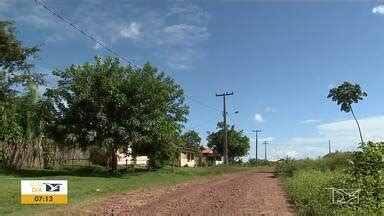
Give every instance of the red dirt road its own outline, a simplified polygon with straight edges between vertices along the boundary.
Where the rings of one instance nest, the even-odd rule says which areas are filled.
[[[92,210],[92,214],[135,215],[294,215],[294,211],[292,207],[288,202],[286,194],[283,190],[274,174],[270,172],[260,172],[252,171],[250,172],[243,172],[213,177],[207,179],[179,184],[139,190],[113,196],[107,199],[102,206]]]

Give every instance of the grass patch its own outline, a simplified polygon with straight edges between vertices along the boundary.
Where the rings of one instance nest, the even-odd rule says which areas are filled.
[[[74,167],[57,170],[31,170],[9,171],[0,171],[0,215],[11,214],[24,215],[31,212],[38,213],[42,211],[64,208],[63,210],[74,205],[92,199],[104,197],[114,193],[127,191],[139,188],[159,185],[164,184],[172,184],[184,181],[192,180],[203,176],[218,175],[228,173],[255,169],[256,168],[231,166],[229,167],[212,167],[190,168],[176,168],[173,174],[171,168],[167,167],[159,170],[149,172],[145,172],[138,170],[125,173],[116,176],[112,176],[101,168],[92,168]],[[60,180],[68,180],[69,194],[68,192],[69,202],[68,206],[44,205],[20,205],[20,180],[27,180],[39,179]]]

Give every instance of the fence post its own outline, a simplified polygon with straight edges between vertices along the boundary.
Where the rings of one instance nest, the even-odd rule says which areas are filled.
[[[126,166],[126,170],[128,170],[128,159],[125,160],[126,164],[125,163]]]

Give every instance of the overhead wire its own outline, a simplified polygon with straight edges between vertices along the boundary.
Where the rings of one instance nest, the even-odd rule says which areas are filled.
[[[116,51],[111,48],[110,48],[100,41],[96,39],[93,35],[86,31],[82,29],[67,19],[56,12],[50,8],[45,4],[38,0],[34,0],[34,2],[42,7],[52,14],[52,15],[56,17],[63,22],[69,25],[89,39],[93,41],[98,45],[111,54],[115,56],[129,64],[132,67],[138,69],[140,68],[132,62],[127,58],[120,54]],[[192,101],[205,107],[216,111],[221,111],[217,109],[204,103],[185,94],[185,97]]]

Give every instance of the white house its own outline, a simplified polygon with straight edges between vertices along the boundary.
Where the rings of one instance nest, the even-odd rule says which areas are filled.
[[[146,156],[138,156],[135,158],[132,157],[129,153],[131,153],[131,148],[128,148],[128,154],[128,155],[121,150],[118,150],[117,153],[117,164],[123,166],[133,166],[146,167],[148,163],[148,157]]]

